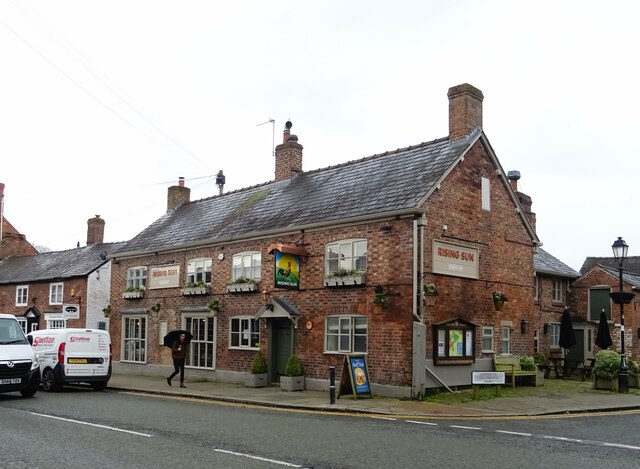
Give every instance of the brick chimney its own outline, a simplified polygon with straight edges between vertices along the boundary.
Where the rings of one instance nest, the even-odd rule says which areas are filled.
[[[302,153],[303,147],[297,141],[298,139],[296,135],[289,133],[292,126],[291,122],[287,121],[285,125],[285,129],[283,133],[283,143],[275,147],[275,181],[289,180],[302,171]]]
[[[0,242],[2,242],[4,233],[4,191],[5,185],[4,183],[0,183]]]
[[[184,177],[179,177],[178,185],[169,187],[168,191],[167,208],[167,212],[185,203],[190,201],[190,189],[184,186]]]
[[[458,140],[464,139],[476,129],[482,129],[482,109],[483,93],[478,89],[468,84],[462,84],[448,89],[449,107],[449,138],[452,142]]]
[[[87,223],[88,227],[87,232],[87,238],[86,245],[102,244],[104,241],[104,231],[105,221],[99,217],[101,216],[96,214],[94,218],[88,219]]]
[[[527,217],[535,232],[536,226],[536,214],[532,210],[532,200],[530,196],[518,191],[518,181],[521,177],[520,171],[514,170],[512,171],[508,171],[507,178],[511,187],[515,193],[525,214]]]

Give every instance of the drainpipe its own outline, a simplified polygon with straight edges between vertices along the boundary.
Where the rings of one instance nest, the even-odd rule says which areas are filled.
[[[416,273],[414,277],[414,286],[413,305],[414,317],[419,318],[420,322],[424,320],[425,307],[424,304],[424,292],[422,286],[422,281],[424,277],[424,256],[426,220],[426,216],[423,214],[418,218],[414,219],[414,272]]]

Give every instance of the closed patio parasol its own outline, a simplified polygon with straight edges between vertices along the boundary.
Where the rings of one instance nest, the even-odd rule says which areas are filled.
[[[606,350],[612,345],[612,341],[610,331],[606,314],[603,308],[600,314],[600,316],[595,344],[597,346],[602,350]]]
[[[564,349],[564,362],[563,377],[566,378],[567,372],[567,367],[566,358],[567,352],[572,346],[576,344],[576,340],[571,319],[567,308],[563,313],[561,319],[559,341],[559,346]]]

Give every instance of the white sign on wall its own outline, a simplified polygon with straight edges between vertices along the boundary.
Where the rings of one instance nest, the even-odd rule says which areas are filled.
[[[63,307],[63,318],[66,319],[79,319],[80,317],[80,306],[77,304],[64,304]]]
[[[476,279],[479,278],[479,249],[434,240],[432,246],[433,273]]]
[[[165,266],[153,267],[149,269],[148,288],[149,289],[172,288],[179,287],[180,283],[180,265],[171,265],[169,266]]]

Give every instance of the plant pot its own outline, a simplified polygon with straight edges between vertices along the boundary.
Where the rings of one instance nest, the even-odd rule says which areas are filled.
[[[280,381],[280,387],[282,391],[300,391],[304,390],[304,386],[305,382],[304,380],[304,376],[281,376]]]
[[[434,295],[425,295],[425,304],[428,306],[434,306],[436,303],[436,296]]]
[[[124,292],[122,296],[123,296],[124,299],[140,299],[144,297],[144,291],[132,291],[128,292]]]
[[[207,286],[200,286],[196,287],[185,287],[181,289],[181,295],[185,296],[202,295],[207,295],[209,292],[209,287]]]
[[[494,300],[494,306],[496,311],[502,311],[504,306],[504,301],[498,300]]]
[[[593,379],[593,389],[598,390],[618,391],[618,377],[611,378],[607,378],[600,376],[592,375]]]
[[[544,371],[538,371],[536,376],[535,379],[535,385],[538,386],[542,386],[544,385],[545,373]]]
[[[268,379],[268,373],[261,373],[255,374],[251,373],[247,373],[245,377],[245,386],[253,388],[266,387]]]

